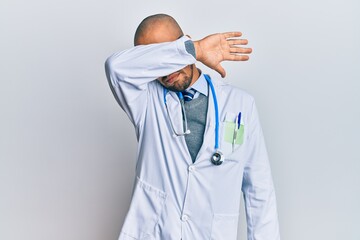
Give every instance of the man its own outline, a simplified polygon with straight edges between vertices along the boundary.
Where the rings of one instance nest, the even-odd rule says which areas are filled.
[[[252,50],[245,47],[247,40],[239,38],[242,33],[234,32],[210,35],[199,41],[193,41],[183,33],[176,21],[163,13],[144,18],[136,31],[134,41],[136,47],[113,54],[105,63],[108,81],[115,97],[134,125],[139,145],[137,154],[136,179],[131,204],[119,237],[120,240],[146,239],[181,240],[236,240],[241,194],[244,193],[249,240],[280,240],[274,189],[264,141],[253,97],[247,93],[205,74],[196,67],[195,62],[199,61],[218,72],[224,78],[225,71],[220,64],[223,61],[247,61]]]

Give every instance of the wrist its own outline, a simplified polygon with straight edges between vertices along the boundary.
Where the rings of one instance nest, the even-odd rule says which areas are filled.
[[[184,42],[186,51],[190,54],[196,59],[196,53],[195,49],[194,44],[191,40],[188,40]]]
[[[202,50],[200,45],[200,41],[193,41],[194,47],[195,48],[196,60],[200,61],[200,60],[202,56]]]

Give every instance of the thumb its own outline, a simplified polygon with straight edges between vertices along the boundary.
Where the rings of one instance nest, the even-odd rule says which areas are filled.
[[[213,69],[216,71],[220,74],[223,79],[226,75],[226,72],[224,68],[219,64]]]

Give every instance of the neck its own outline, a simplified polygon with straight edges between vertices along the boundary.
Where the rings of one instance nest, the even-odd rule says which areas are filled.
[[[197,68],[196,68],[195,64],[193,65],[192,66],[192,72],[193,70],[192,76],[192,80],[190,86],[191,87],[199,78],[201,74],[201,70]]]

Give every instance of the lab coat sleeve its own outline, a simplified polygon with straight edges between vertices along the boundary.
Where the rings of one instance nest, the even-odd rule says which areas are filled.
[[[190,40],[185,36],[175,41],[155,44],[144,45],[140,45],[127,50],[122,51],[115,53],[108,58],[105,63],[105,69],[108,81],[114,95],[119,104],[127,114],[136,127],[141,121],[146,111],[149,92],[149,83],[155,80],[159,77],[166,76],[196,62],[195,57],[186,51],[185,42]]]
[[[263,135],[258,116],[258,113],[254,102],[253,101],[250,119],[249,126],[247,159],[244,170],[242,190],[244,195],[248,234],[248,240],[280,240],[279,228],[275,194],[269,162],[267,152]]]

